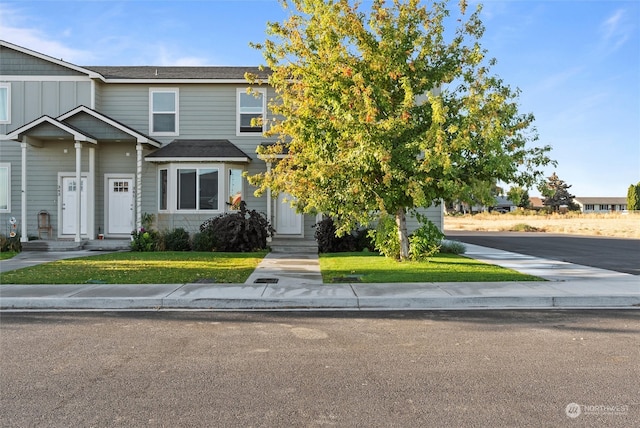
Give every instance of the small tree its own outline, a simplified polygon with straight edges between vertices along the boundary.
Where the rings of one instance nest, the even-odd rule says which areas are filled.
[[[437,1],[427,7],[418,0],[373,1],[365,11],[365,3],[342,0],[280,0],[290,15],[283,23],[268,23],[266,42],[253,45],[262,51],[270,70],[268,82],[277,94],[268,106],[273,113],[266,134],[279,137],[278,143],[261,151],[261,157],[275,165],[268,171],[247,177],[260,194],[268,188],[294,195],[297,210],[308,213],[322,212],[334,219],[338,234],[348,233],[357,227],[370,225],[389,215],[395,221],[400,260],[409,258],[409,242],[405,215],[418,209],[449,200],[464,199],[465,195],[485,193],[494,182],[501,181],[530,185],[540,177],[539,167],[552,162],[547,156],[550,147],[529,147],[537,138],[532,115],[518,112],[519,89],[514,90],[490,71],[496,60],[486,58],[486,50],[479,45],[484,29],[480,16],[480,7],[467,16],[465,0],[459,2],[459,17],[452,17],[446,1]],[[246,75],[250,83],[261,83],[256,75]],[[457,27],[445,31],[449,24]]]
[[[640,210],[640,182],[636,185],[631,184],[628,189],[627,198],[627,209],[631,211],[635,211]]]
[[[557,212],[561,206],[566,206],[570,209],[574,209],[575,205],[573,201],[574,195],[570,194],[568,190],[571,186],[567,184],[556,175],[555,171],[547,180],[547,182],[540,186],[539,189],[543,197],[543,205],[551,207],[555,211]]]
[[[520,186],[515,186],[510,188],[510,189],[507,193],[507,199],[514,203],[517,207],[524,208],[529,207],[531,204],[529,195],[527,190]]]

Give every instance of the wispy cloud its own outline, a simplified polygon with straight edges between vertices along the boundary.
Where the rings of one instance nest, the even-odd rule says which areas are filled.
[[[634,30],[634,26],[628,16],[629,12],[624,9],[618,9],[603,21],[600,26],[601,42],[600,48],[604,51],[609,52],[615,52],[629,40]]]
[[[77,64],[84,64],[93,62],[94,55],[89,51],[81,50],[72,48],[46,34],[42,31],[36,28],[27,26],[29,22],[33,27],[34,22],[33,18],[29,18],[22,13],[19,9],[13,9],[4,4],[0,4],[0,16],[2,16],[2,21],[0,27],[0,39],[39,52],[44,53],[55,58],[63,59],[65,61]]]

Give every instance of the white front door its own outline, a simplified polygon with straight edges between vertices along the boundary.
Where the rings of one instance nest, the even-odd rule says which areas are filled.
[[[107,226],[106,234],[130,234],[134,228],[133,221],[134,198],[133,195],[133,179],[129,178],[109,178],[107,181],[108,207]]]
[[[279,235],[302,235],[302,214],[297,213],[295,209],[291,207],[290,203],[292,199],[291,195],[284,193],[280,193],[277,200],[276,221],[276,233]]]
[[[78,187],[76,181],[76,177],[62,177],[62,204],[61,208],[62,212],[62,235],[75,235],[76,231],[76,209],[77,205],[76,194]],[[86,177],[81,177],[81,234],[87,234],[87,181]]]

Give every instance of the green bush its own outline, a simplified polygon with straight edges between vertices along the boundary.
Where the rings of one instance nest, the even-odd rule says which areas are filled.
[[[440,253],[453,254],[459,255],[466,253],[466,248],[464,244],[460,242],[456,241],[450,241],[444,240],[441,244],[439,251]]]
[[[203,232],[199,232],[194,234],[192,242],[192,247],[194,251],[205,252],[210,252],[214,250],[214,242],[213,238],[209,233]]]
[[[368,235],[373,243],[376,250],[388,258],[400,259],[400,243],[398,237],[398,229],[394,217],[384,213],[379,219],[376,228],[369,231]]]
[[[351,252],[359,252],[365,250],[373,250],[371,242],[368,236],[368,229],[359,229],[355,230],[350,233],[340,237],[336,237],[336,229],[333,220],[329,217],[325,217],[323,220],[315,224],[315,238],[318,244],[318,249],[320,253]]]
[[[134,251],[146,252],[157,251],[160,249],[160,243],[161,239],[160,235],[157,231],[153,230],[146,231],[143,227],[138,231],[132,232],[131,250]]]
[[[238,212],[224,214],[207,220],[200,227],[201,233],[205,233],[212,238],[213,249],[216,251],[229,252],[246,252],[266,249],[267,243],[267,237],[272,234],[274,230],[264,215],[254,210],[247,210],[245,201],[241,201]]]
[[[518,223],[509,229],[510,231],[517,232],[535,232],[542,231],[541,229],[537,228],[537,227],[522,223]]]
[[[164,249],[167,251],[191,251],[190,235],[185,229],[181,228],[177,228],[164,234],[163,238],[164,244]]]
[[[423,224],[409,237],[410,247],[410,257],[414,260],[423,260],[434,255],[439,251],[444,234],[440,231],[438,227],[424,216],[417,214],[417,219]]]
[[[15,236],[11,237],[7,237],[6,235],[0,234],[0,251],[5,252],[19,252],[22,250],[20,238],[20,234],[16,234]]]

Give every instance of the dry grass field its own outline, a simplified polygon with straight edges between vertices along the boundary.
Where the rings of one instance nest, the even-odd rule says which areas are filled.
[[[445,215],[444,220],[445,230],[499,231],[533,231],[595,236],[633,238],[640,239],[640,213],[583,214],[579,213],[555,214],[548,215],[538,214],[509,213],[505,214],[493,213],[482,213],[474,215],[453,216]]]

